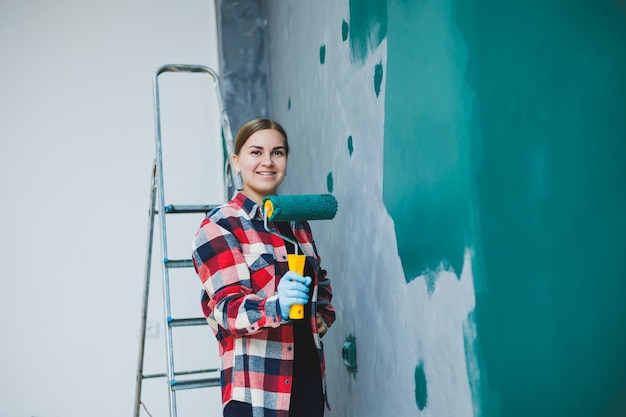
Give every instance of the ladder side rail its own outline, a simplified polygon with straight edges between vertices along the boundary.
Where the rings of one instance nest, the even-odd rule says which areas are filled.
[[[146,249],[146,263],[144,266],[144,289],[142,303],[140,325],[140,340],[137,366],[136,383],[134,413],[134,417],[139,417],[142,391],[142,384],[144,377],[143,371],[144,363],[145,346],[146,336],[146,325],[148,309],[151,268],[153,245],[154,227],[156,196],[156,159],[152,168],[152,174],[150,190],[150,194],[147,244]]]
[[[159,201],[159,214],[161,238],[161,259],[163,287],[163,301],[165,317],[165,328],[166,350],[167,365],[169,410],[170,417],[176,417],[176,398],[174,390],[170,389],[175,378],[173,347],[172,329],[169,325],[169,320],[171,316],[169,273],[168,269],[165,265],[168,258],[167,239],[164,187],[163,161],[162,152],[162,138],[159,89],[159,75],[163,72],[159,71],[155,75],[153,84],[155,124],[156,158],[157,164],[157,182]]]

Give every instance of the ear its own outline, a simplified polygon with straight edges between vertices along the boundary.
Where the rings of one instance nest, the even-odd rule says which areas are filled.
[[[239,167],[238,156],[239,155],[233,154],[232,158],[235,168],[237,174],[240,174],[241,171]]]

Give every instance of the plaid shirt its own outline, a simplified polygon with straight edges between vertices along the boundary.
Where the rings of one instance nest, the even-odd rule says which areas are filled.
[[[224,405],[233,400],[251,403],[254,417],[287,417],[289,411],[294,353],[294,339],[293,328],[289,321],[282,318],[278,302],[277,286],[280,279],[288,270],[287,251],[283,239],[265,230],[260,206],[239,192],[231,201],[214,210],[204,219],[193,241],[193,261],[206,293],[202,302],[203,312],[218,341],[221,366],[222,401]],[[308,222],[292,222],[291,226],[302,253],[306,254],[315,272],[313,278],[311,323],[315,344],[319,351],[322,380],[325,376],[323,348],[317,328],[315,315],[319,312],[329,327],[336,317],[331,303],[332,291],[325,270],[321,269],[319,259]]]

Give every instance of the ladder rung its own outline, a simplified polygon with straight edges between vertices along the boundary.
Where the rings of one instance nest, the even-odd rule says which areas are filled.
[[[168,318],[168,324],[172,327],[196,326],[201,325],[208,325],[206,318],[182,318],[178,319]]]
[[[213,378],[209,378],[193,380],[175,381],[170,381],[170,383],[172,390],[179,390],[218,386],[220,385],[220,377],[215,377]]]
[[[213,368],[211,369],[205,369],[197,370],[183,371],[175,372],[174,376],[201,374],[218,372],[221,370],[218,368]],[[161,373],[157,374],[150,374],[144,375],[141,377],[145,379],[156,378],[167,377],[167,373]]]
[[[165,214],[172,213],[207,213],[219,206],[214,204],[215,205],[168,205],[164,207]]]
[[[168,268],[188,268],[193,267],[193,263],[191,259],[174,260],[166,258],[165,260],[164,258],[164,265]]]

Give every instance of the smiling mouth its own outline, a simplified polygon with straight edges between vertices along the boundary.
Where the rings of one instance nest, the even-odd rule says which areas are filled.
[[[255,172],[259,175],[264,176],[272,176],[277,174],[274,172]]]

